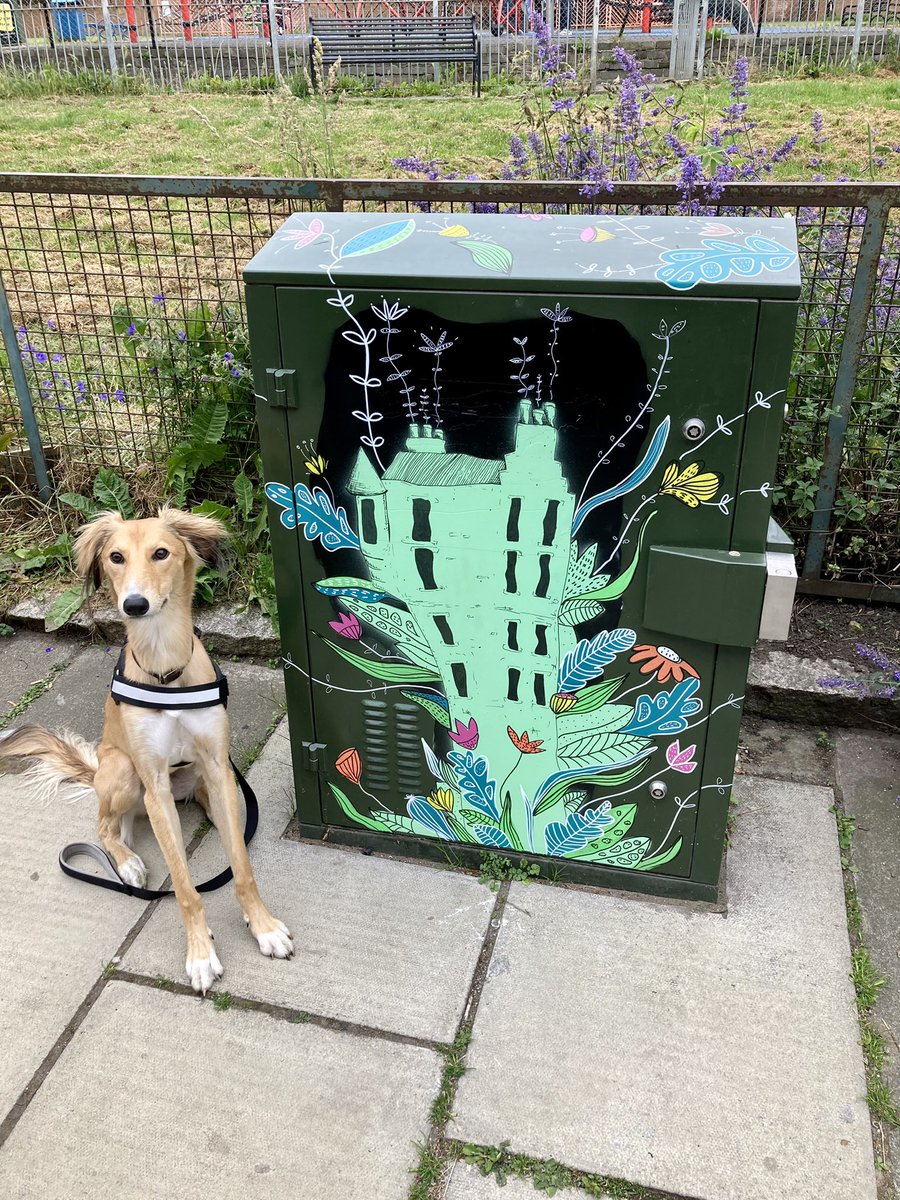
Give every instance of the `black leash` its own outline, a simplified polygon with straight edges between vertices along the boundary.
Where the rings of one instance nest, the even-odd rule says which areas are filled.
[[[124,674],[125,652],[124,646],[116,665],[110,691],[115,702],[156,710],[165,709],[212,707],[221,704],[227,708],[228,684],[217,664],[213,662],[216,677],[213,683],[180,688],[140,684],[128,679]],[[59,853],[59,866],[64,873],[73,878],[143,900],[153,900],[175,894],[171,889],[150,889],[133,886],[123,881],[118,873],[115,862],[103,847],[92,843],[76,842],[65,846]],[[245,818],[244,841],[248,846],[255,833],[259,823],[259,806],[253,790],[232,759],[228,759],[245,800]],[[215,891],[233,879],[232,869],[228,867],[211,879],[195,887],[201,893]],[[80,870],[72,866],[68,859],[84,855],[98,863],[107,874],[102,876]]]

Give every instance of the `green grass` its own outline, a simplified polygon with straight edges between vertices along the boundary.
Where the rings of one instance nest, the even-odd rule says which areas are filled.
[[[0,170],[60,172],[270,176],[297,173],[282,145],[275,106],[268,96],[151,93],[145,96],[70,95],[33,99],[12,95],[0,99]],[[333,115],[334,155],[340,174],[346,177],[383,177],[399,174],[391,163],[395,156],[417,153],[444,161],[449,168],[495,178],[507,156],[509,133],[522,126],[521,97],[450,95],[439,100],[410,96],[394,98],[344,96]],[[864,177],[867,167],[866,127],[874,126],[879,144],[900,144],[900,76],[816,80],[761,80],[750,85],[750,111],[760,122],[758,141],[771,145],[797,131],[801,134],[801,149],[778,170],[780,179],[809,177],[809,116],[821,110],[830,143],[824,148],[822,173],[829,178],[841,173]],[[683,110],[710,117],[727,101],[726,83],[692,84],[687,90]],[[297,132],[314,148],[321,145],[321,117],[315,103],[301,100],[295,105]],[[889,154],[882,174],[896,173],[896,156]]]

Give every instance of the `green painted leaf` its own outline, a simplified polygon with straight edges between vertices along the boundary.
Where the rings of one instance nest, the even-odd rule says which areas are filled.
[[[50,605],[45,616],[45,632],[53,632],[63,626],[75,612],[79,610],[84,601],[84,594],[82,588],[70,588],[58,594]]]
[[[390,831],[388,826],[374,816],[368,817],[358,811],[343,791],[330,781],[328,785],[346,816],[366,828],[376,831]]]
[[[507,789],[502,803],[499,827],[506,836],[512,849],[523,852],[524,847],[516,829],[515,823],[512,813],[512,792]]]
[[[664,865],[674,859],[679,854],[682,847],[683,839],[680,835],[674,845],[668,850],[648,859],[645,859],[635,868],[643,871],[655,869],[660,866]]]
[[[578,542],[574,538],[570,544],[569,555],[564,592],[564,600],[576,599],[587,589],[589,582],[601,587],[609,580],[609,575],[599,575],[594,579],[592,577],[596,561],[597,544],[591,544],[579,553]]]
[[[343,259],[379,252],[389,248],[401,242],[411,235],[415,228],[415,222],[411,219],[403,221],[395,221],[369,229],[353,237],[342,246],[338,256]]]
[[[630,721],[634,710],[630,705],[604,704],[593,719],[585,723],[583,714],[576,704],[570,712],[562,715],[560,719],[560,740],[593,734],[615,732]],[[577,724],[578,728],[568,729],[569,724]],[[574,718],[571,722],[565,722],[564,717]]]
[[[637,545],[632,561],[627,569],[616,578],[606,585],[583,593],[575,599],[583,601],[609,601],[621,598],[633,579],[639,560],[646,531],[656,514],[654,509],[648,515],[639,533]]]
[[[391,832],[416,834],[416,824],[410,817],[385,811],[372,812],[372,818],[381,822]]]
[[[574,811],[582,805],[587,800],[587,792],[582,789],[576,789],[568,792],[562,797],[562,802],[567,811]]]
[[[341,595],[340,603],[359,618],[385,636],[417,664],[436,671],[438,664],[421,628],[410,613],[386,604],[361,601],[348,595]]]
[[[134,509],[127,482],[108,468],[100,468],[95,479],[93,489],[93,495],[102,507],[118,511],[124,518],[129,519],[134,517]]]
[[[234,491],[238,510],[245,521],[249,519],[253,504],[253,484],[245,473],[241,472],[236,477],[234,483]]]
[[[405,698],[421,706],[438,723],[444,727],[449,729],[451,725],[450,715],[447,707],[441,704],[436,700],[422,693],[404,690],[400,694]]]
[[[599,616],[604,610],[604,606],[595,600],[582,600],[574,599],[563,601],[559,611],[559,622],[565,625],[572,626],[585,623]]]
[[[319,581],[313,585],[322,595],[341,597],[346,596],[369,603],[373,603],[385,598],[387,593],[376,584],[368,580],[349,576],[338,576]]]
[[[477,265],[491,271],[507,274],[511,273],[514,259],[510,251],[504,247],[492,243],[473,240],[459,240],[455,244],[466,249],[471,255]]]
[[[469,825],[484,825],[500,829],[500,823],[485,813],[470,809],[460,809],[459,816]]]
[[[576,704],[563,716],[582,715],[595,710],[603,706],[609,701],[625,680],[625,676],[612,679],[607,679],[579,690],[577,694]]]
[[[541,799],[534,811],[534,816],[538,816],[552,809],[572,787],[573,783],[577,785],[607,787],[624,785],[645,769],[647,760],[646,759],[620,772],[596,774],[586,773],[574,779],[559,782],[549,789]]]
[[[326,638],[321,639],[340,656],[364,672],[370,677],[390,682],[412,685],[428,683],[441,683],[441,678],[437,673],[414,664],[392,663],[370,658],[354,653],[344,646],[337,644]]]
[[[559,742],[558,758],[573,766],[611,765],[628,760],[652,744],[651,739],[634,735],[625,735],[617,733],[595,733],[591,731],[584,733],[575,733],[567,736]]]
[[[573,859],[579,859],[605,865],[636,869],[650,845],[650,840],[647,836],[618,841],[618,844],[604,848],[595,841],[580,850],[564,856]]]

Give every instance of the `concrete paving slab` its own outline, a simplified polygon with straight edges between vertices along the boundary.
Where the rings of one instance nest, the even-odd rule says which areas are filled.
[[[742,774],[831,787],[833,780],[833,754],[829,747],[820,744],[821,730],[813,726],[794,725],[778,721],[769,721],[747,716],[742,723],[737,764],[737,771]]]
[[[111,646],[89,646],[80,652],[46,692],[33,703],[23,721],[43,725],[54,731],[69,729],[91,742],[99,740],[102,727],[104,707],[119,649]]]
[[[253,1011],[216,1011],[210,1003],[124,983],[109,983],[9,1139],[0,1158],[0,1193],[8,1200],[94,1200],[98,1197],[138,1196],[143,1200],[242,1200],[251,1195],[278,1200],[400,1200],[409,1194],[410,1171],[427,1128],[427,1113],[439,1086],[440,1058],[430,1050],[283,1022]]]
[[[66,664],[84,647],[81,641],[20,630],[9,636],[0,638],[0,720],[17,703],[33,684],[46,678],[52,669],[60,663]]]
[[[737,786],[740,814],[728,860],[728,917],[634,898],[514,884],[482,997],[455,1111],[454,1136],[486,1145],[510,1140],[511,1149],[686,1196],[713,1200],[875,1200],[875,1180],[863,1066],[849,966],[849,947],[831,794],[827,789],[744,778]]]
[[[276,718],[284,713],[284,684],[282,671],[247,661],[224,661],[219,664],[229,683],[229,701],[228,710],[231,728],[231,753],[240,768],[245,766],[249,755],[257,750]]]
[[[531,1180],[510,1176],[502,1186],[494,1175],[485,1177],[475,1167],[458,1161],[454,1166],[441,1200],[539,1200],[544,1193],[537,1192]],[[565,1188],[553,1193],[560,1200],[584,1200],[585,1191]],[[605,1194],[598,1200],[611,1200]]]
[[[221,986],[235,994],[426,1039],[453,1040],[495,898],[471,876],[335,848],[281,839],[293,805],[293,783],[285,721],[269,742],[248,776],[261,804],[261,826],[250,850],[264,902],[293,932],[296,950],[293,961],[272,961],[262,957],[245,927],[230,887],[206,896],[206,911],[226,973]],[[130,971],[179,979],[183,970],[180,921],[175,907],[165,904],[152,916],[123,962]],[[191,870],[195,880],[213,875],[225,862],[217,835],[213,831],[194,854]]]
[[[874,964],[887,981],[876,1004],[874,1018],[887,1042],[887,1058],[882,1072],[896,1097],[900,1097],[900,922],[900,801],[900,738],[860,732],[840,732],[836,738],[836,776],[847,814],[857,817],[852,852],[856,873],[855,882],[863,915],[863,936]],[[900,1131],[887,1128],[877,1130],[876,1151],[893,1164],[893,1179],[883,1188],[881,1200],[900,1200]],[[890,1153],[882,1155],[882,1134]]]

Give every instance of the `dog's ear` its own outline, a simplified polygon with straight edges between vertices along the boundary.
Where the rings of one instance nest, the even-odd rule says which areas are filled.
[[[100,587],[102,576],[100,561],[104,547],[118,526],[124,523],[123,519],[117,511],[106,511],[101,513],[80,530],[74,546],[76,567],[83,579],[86,592]]]
[[[227,530],[221,521],[206,515],[190,513],[170,507],[159,508],[159,519],[175,534],[183,540],[196,560],[214,568],[221,565],[221,546],[228,536]]]

